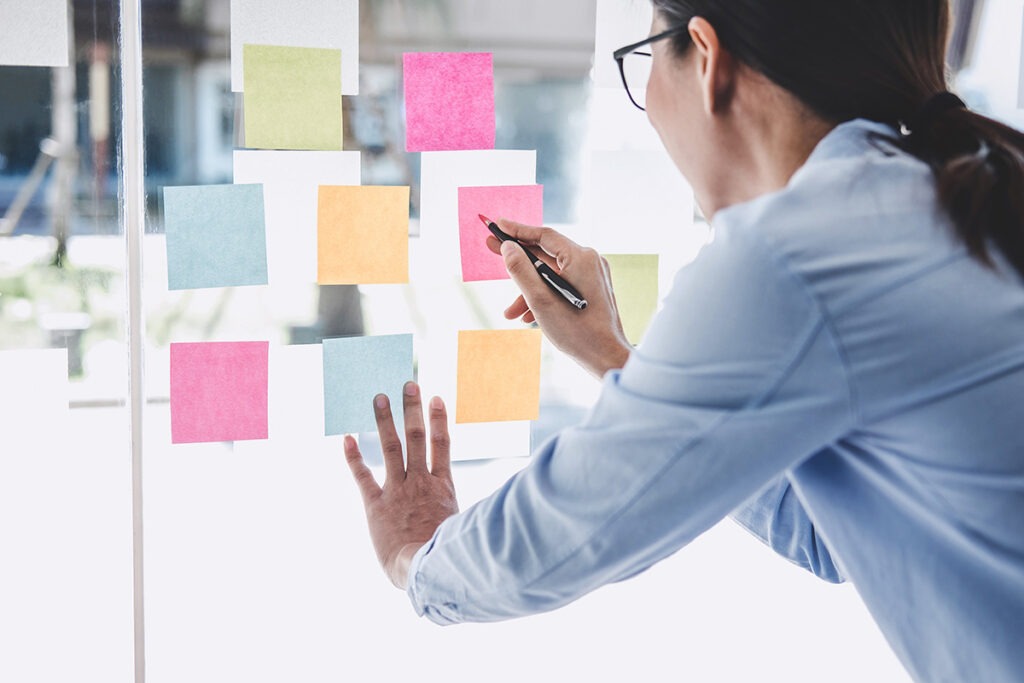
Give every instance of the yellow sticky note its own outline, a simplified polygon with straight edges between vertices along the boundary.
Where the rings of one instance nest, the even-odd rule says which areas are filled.
[[[537,330],[460,331],[458,337],[458,353],[456,423],[494,422],[520,420],[536,420],[539,416],[541,332]]]
[[[409,282],[409,187],[387,186],[320,186],[318,205],[318,284],[400,284]]]
[[[618,309],[625,333],[630,343],[637,344],[643,337],[657,309],[659,290],[659,255],[634,255],[604,255],[610,266],[612,282]]]
[[[336,151],[342,149],[341,51],[336,49],[291,47],[247,44],[243,46],[244,79],[244,122],[246,147],[257,149],[302,150],[323,150]]]

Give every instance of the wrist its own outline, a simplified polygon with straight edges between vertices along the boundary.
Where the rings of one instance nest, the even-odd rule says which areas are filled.
[[[592,358],[585,363],[585,367],[600,380],[608,371],[623,368],[634,347],[624,340],[615,339],[600,349],[596,349]]]
[[[422,547],[423,543],[411,543],[405,545],[397,552],[388,569],[389,578],[396,587],[404,591],[408,587],[409,575],[413,558],[418,550]]]

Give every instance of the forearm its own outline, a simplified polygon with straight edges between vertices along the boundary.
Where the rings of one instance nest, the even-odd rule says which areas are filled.
[[[566,430],[542,446],[529,465],[494,494],[468,510],[447,520],[413,562],[408,591],[417,612],[440,624],[508,619],[558,608],[601,586],[633,576],[688,543],[783,471],[802,452],[802,446],[776,450],[773,457],[753,457],[768,442],[794,434],[793,425],[783,419],[768,422],[768,429],[749,429],[766,424],[761,417],[643,398],[621,384],[618,372],[607,375],[603,395],[583,425]],[[815,423],[831,428],[827,403],[813,404]],[[663,366],[649,369],[666,374],[666,386],[679,386]]]

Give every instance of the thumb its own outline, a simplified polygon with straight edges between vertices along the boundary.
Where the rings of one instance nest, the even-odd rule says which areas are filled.
[[[511,241],[504,241],[501,246],[501,253],[506,267],[512,279],[521,291],[528,305],[533,309],[535,302],[542,301],[549,291],[537,272],[528,254],[517,244]]]

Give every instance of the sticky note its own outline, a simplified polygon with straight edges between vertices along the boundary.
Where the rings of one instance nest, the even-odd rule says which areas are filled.
[[[376,423],[372,400],[375,396],[382,393],[388,395],[397,425],[402,426],[402,392],[405,383],[413,379],[413,339],[411,334],[327,339],[323,341],[324,398],[326,435],[376,431]]]
[[[458,189],[460,242],[463,280],[467,282],[473,281],[509,279],[502,257],[488,250],[485,239],[490,233],[479,218],[480,213],[495,221],[499,218],[506,218],[530,225],[539,226],[543,224],[543,185],[529,185],[525,186],[483,187],[463,187]]]
[[[268,392],[269,342],[202,342],[198,343],[171,343],[170,350],[171,439],[174,444],[263,439],[268,438]]]
[[[285,4],[278,0],[230,0],[231,28],[230,48],[232,89],[237,92],[245,90],[243,71],[243,48],[245,44],[273,45],[339,49],[342,54],[342,68],[339,87],[342,95],[357,95],[359,83],[359,0],[291,0]]]
[[[459,338],[460,330],[477,328],[479,320],[458,311],[451,316],[447,306],[443,312],[445,325],[431,330],[429,334],[418,340],[417,351],[417,376],[424,398],[438,396],[444,401],[450,417],[451,457],[453,461],[466,461],[486,459],[528,457],[531,451],[531,433],[534,422],[527,420],[461,424],[454,420],[457,405]],[[461,296],[458,291],[464,287],[456,278],[452,283],[455,293],[450,296]],[[509,322],[508,329],[521,329],[521,324]],[[442,289],[437,295],[446,302],[445,293]]]
[[[243,45],[245,93],[243,98],[245,147],[257,149],[303,150],[341,150],[343,141],[342,120],[342,100],[339,88],[342,56],[340,50],[333,49],[260,45]]]
[[[616,303],[626,336],[631,343],[637,344],[644,335],[657,308],[659,293],[659,255],[639,254],[609,254],[604,256],[609,264]]]
[[[171,290],[268,284],[263,192],[261,185],[209,185],[211,186],[164,187],[164,221],[166,236],[168,267],[168,285]]]
[[[236,150],[234,154],[234,183],[258,183],[263,184],[268,262],[268,283],[273,287],[314,283],[317,279],[317,212],[319,185],[357,185],[361,183],[360,152]]]
[[[458,365],[456,422],[463,423],[515,420],[536,420],[539,415],[540,369],[541,353],[541,331],[532,329],[524,330],[494,330],[460,331],[458,337]]]
[[[0,65],[65,67],[69,65],[69,12],[67,0],[0,0],[0,25],[3,33],[0,39]]]
[[[403,58],[403,72],[406,119],[406,150],[412,152],[451,150],[480,150],[493,149],[495,145],[495,113],[493,59],[491,53],[406,53]]]
[[[409,187],[385,186],[322,186],[319,190],[318,219],[318,283],[323,284],[386,284],[409,283]]]
[[[536,183],[536,152],[521,150],[488,150],[484,151],[464,151],[430,152],[421,154],[419,244],[430,251],[430,259],[423,264],[427,269],[421,277],[439,278],[448,273],[453,281],[461,282],[461,261],[459,235],[459,209],[458,192],[460,187],[477,186],[508,186],[531,185]]]

